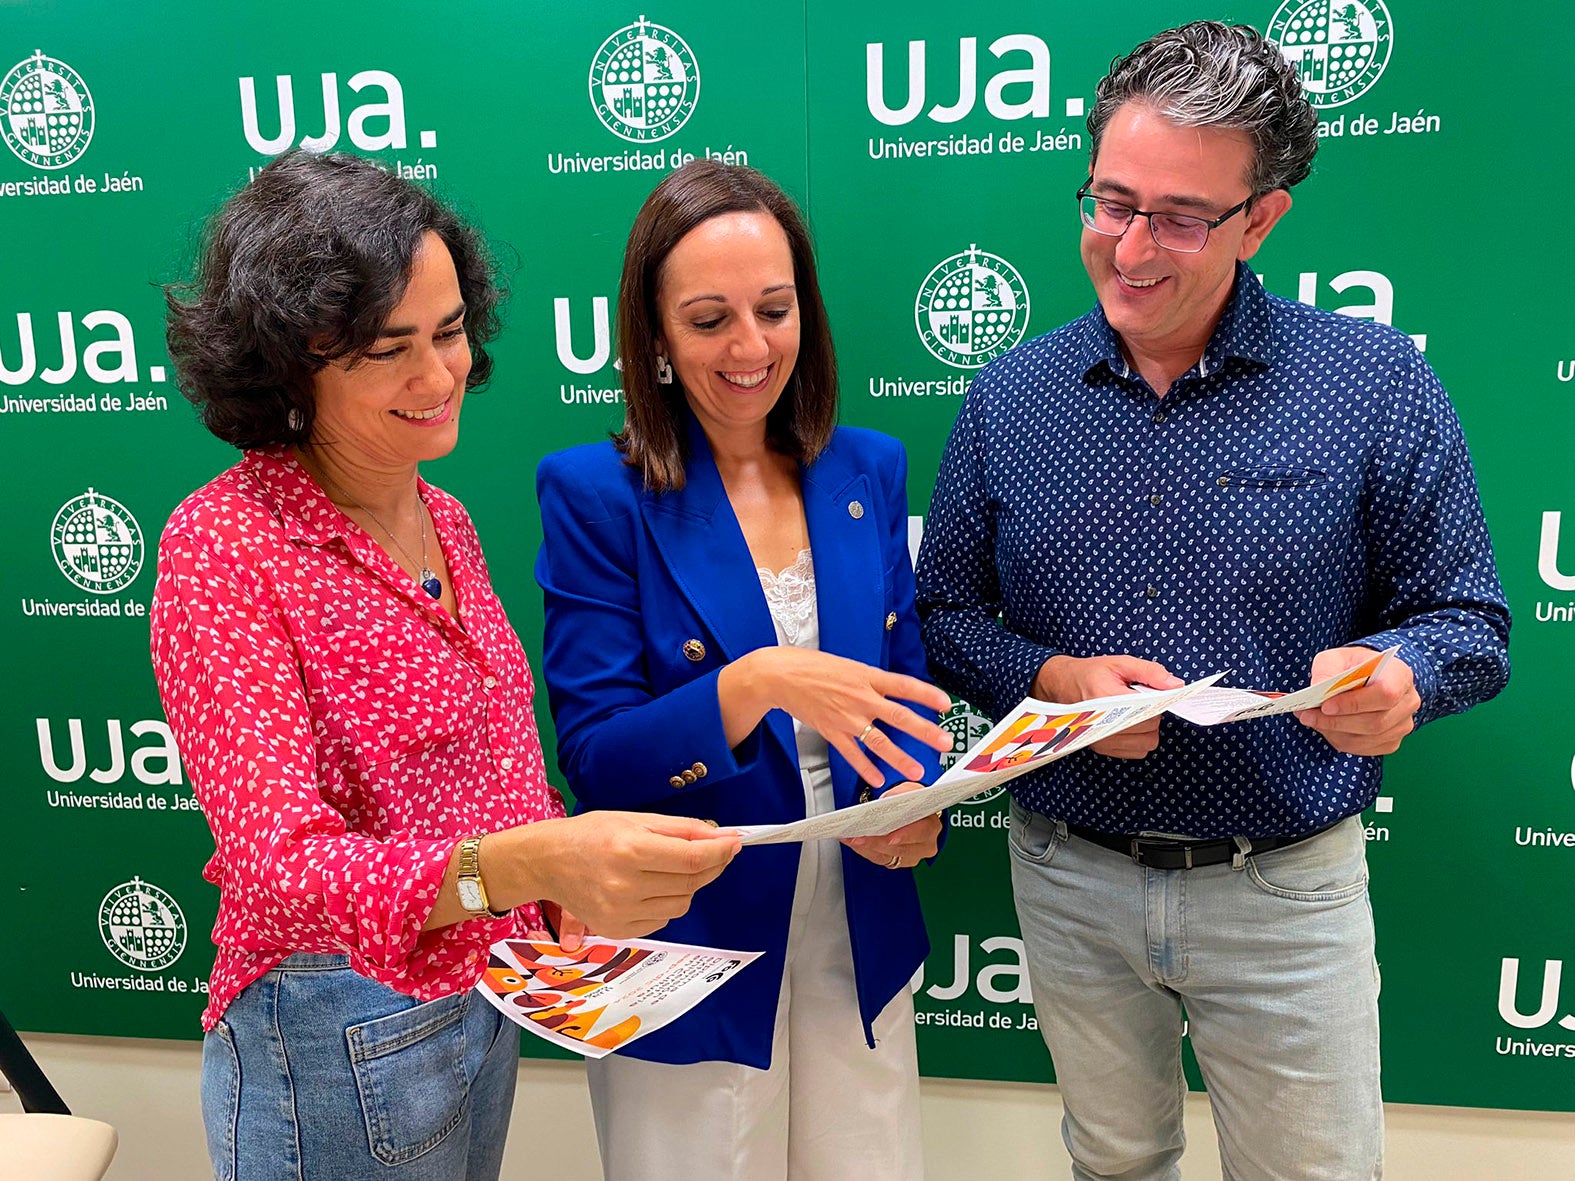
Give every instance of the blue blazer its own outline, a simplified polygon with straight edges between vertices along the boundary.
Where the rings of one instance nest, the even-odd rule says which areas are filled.
[[[691,416],[686,486],[654,496],[608,441],[546,456],[536,477],[545,540],[535,570],[545,598],[544,675],[558,738],[559,763],[580,809],[643,810],[715,820],[720,826],[791,821],[806,815],[791,718],[774,709],[739,747],[729,748],[724,734],[715,681],[726,663],[778,641],[751,556],[702,431]],[[907,542],[906,457],[900,443],[875,431],[839,427],[824,454],[802,470],[802,489],[817,582],[821,650],[926,679]],[[784,844],[746,848],[659,938],[764,953],[746,972],[677,1021],[633,1043],[624,1054],[669,1063],[721,1060],[768,1068],[800,846]],[[842,859],[858,1002],[867,1041],[874,1018],[910,979],[929,951],[911,871],[888,871],[843,848]],[[864,785],[834,748],[829,754],[836,806],[855,803]],[[903,735],[896,737],[935,777],[937,753]]]

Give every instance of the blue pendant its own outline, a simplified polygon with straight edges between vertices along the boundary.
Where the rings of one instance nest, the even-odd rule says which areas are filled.
[[[443,591],[442,583],[436,576],[429,574],[420,581],[420,586],[430,597],[436,600],[441,598]]]

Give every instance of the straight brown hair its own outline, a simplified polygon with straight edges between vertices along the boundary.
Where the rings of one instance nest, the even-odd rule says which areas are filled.
[[[665,260],[683,237],[709,219],[732,212],[763,212],[774,218],[784,231],[792,255],[800,324],[800,346],[797,363],[781,396],[766,419],[768,446],[807,465],[826,448],[836,424],[838,388],[835,354],[816,271],[811,239],[799,209],[778,185],[753,168],[706,159],[689,162],[666,177],[644,202],[631,229],[623,264],[616,320],[625,402],[625,427],[612,438],[628,464],[640,468],[646,489],[656,494],[684,487],[687,450],[684,426],[687,404],[678,378],[666,386],[657,382],[655,363],[659,324],[656,297]]]

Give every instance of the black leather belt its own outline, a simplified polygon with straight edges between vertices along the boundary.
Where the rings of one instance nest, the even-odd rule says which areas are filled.
[[[1242,851],[1235,838],[1200,840],[1183,840],[1126,834],[1110,834],[1068,824],[1067,833],[1102,847],[1128,856],[1139,866],[1167,870],[1190,869],[1230,862]],[[1247,840],[1249,856],[1297,844],[1331,829],[1332,824],[1296,836],[1251,838]]]

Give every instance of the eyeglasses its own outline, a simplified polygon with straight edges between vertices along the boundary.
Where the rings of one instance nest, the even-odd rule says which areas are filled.
[[[1091,176],[1076,193],[1083,225],[1104,236],[1122,237],[1137,217],[1146,217],[1152,238],[1157,245],[1172,252],[1195,253],[1202,251],[1207,243],[1210,231],[1249,207],[1255,197],[1250,196],[1214,219],[1176,213],[1142,211],[1122,202],[1089,194],[1088,190],[1092,182]]]

